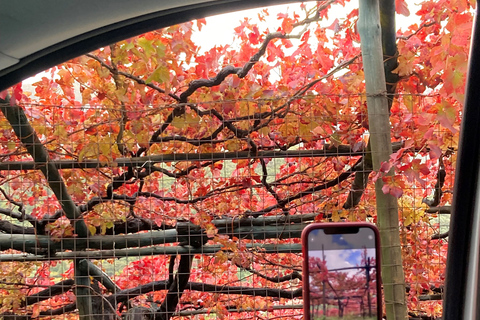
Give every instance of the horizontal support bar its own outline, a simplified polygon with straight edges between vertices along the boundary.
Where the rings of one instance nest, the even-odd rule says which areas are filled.
[[[353,151],[350,146],[342,145],[336,147],[332,145],[325,145],[322,149],[314,150],[291,150],[283,151],[279,150],[271,151],[259,151],[255,153],[248,151],[211,153],[183,153],[155,155],[132,158],[117,158],[111,163],[107,163],[96,160],[83,160],[81,163],[76,160],[62,160],[50,161],[59,169],[91,169],[114,166],[121,167],[141,167],[147,164],[186,161],[214,161],[244,159],[261,158],[292,158],[315,157],[352,156],[363,156],[365,152],[363,149]],[[36,163],[33,161],[11,161],[9,162],[0,162],[0,170],[39,170],[46,163]],[[394,151],[402,148],[402,143],[393,143]]]
[[[71,260],[79,258],[92,259],[105,259],[129,257],[137,257],[153,255],[163,255],[194,254],[213,255],[224,248],[220,245],[207,245],[200,248],[194,248],[190,246],[153,246],[142,248],[133,248],[113,250],[98,250],[86,251],[64,252],[57,253],[52,256],[48,256],[29,254],[0,254],[0,262],[13,261],[36,261],[59,260]],[[283,253],[300,253],[302,250],[302,244],[284,244],[280,245],[270,244],[247,244],[246,248],[250,250],[255,250],[262,253],[272,254]]]

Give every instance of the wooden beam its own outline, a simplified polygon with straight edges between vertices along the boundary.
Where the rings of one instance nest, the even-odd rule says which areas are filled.
[[[76,258],[93,259],[105,259],[129,257],[138,257],[156,255],[169,255],[169,256],[181,254],[195,254],[212,255],[221,250],[225,250],[222,245],[207,245],[200,248],[196,248],[189,246],[152,246],[141,248],[132,248],[105,250],[73,251],[67,252],[60,252],[50,256],[37,255],[31,254],[0,254],[0,262],[15,261],[39,261],[62,260],[72,260]],[[302,253],[302,244],[287,244],[283,245],[269,244],[246,244],[247,250],[257,250],[262,253],[268,254],[289,253]]]
[[[20,106],[10,104],[8,100],[0,99],[0,109],[12,127],[15,133],[34,160],[35,166],[41,170],[46,179],[49,186],[55,195],[61,206],[66,216],[73,222],[75,231],[79,238],[78,242],[86,245],[89,232],[78,208],[71,197],[57,167],[51,161],[48,151],[41,142],[32,126],[30,124],[23,110]],[[80,318],[82,320],[91,320],[91,300],[89,287],[90,281],[88,274],[83,274],[78,268],[76,260],[75,267],[76,294]]]
[[[121,235],[105,235],[91,236],[88,242],[82,241],[78,241],[76,238],[52,239],[48,236],[36,235],[18,235],[0,234],[0,251],[11,249],[22,251],[26,248],[42,250],[47,248],[51,252],[67,250],[80,251],[87,249],[100,249],[105,250],[120,249],[134,247],[143,247],[155,245],[160,245],[168,243],[183,242],[188,244],[191,236],[190,234],[180,234],[174,229],[164,231],[162,230],[135,234]],[[299,238],[303,229],[307,224],[296,224],[260,227],[261,226],[243,226],[236,228],[219,228],[218,233],[224,234],[242,239],[258,240],[271,239],[280,239]],[[192,236],[203,236],[200,233]]]
[[[265,151],[260,151],[254,154],[248,151],[209,153],[183,153],[155,155],[131,158],[117,158],[111,163],[107,163],[96,160],[83,160],[81,163],[76,160],[62,160],[50,161],[49,163],[59,169],[93,169],[112,166],[123,167],[140,167],[146,164],[152,164],[169,162],[192,161],[214,161],[244,159],[261,158],[294,158],[317,157],[354,156],[363,156],[366,151],[362,149],[353,151],[350,146],[342,145],[336,147],[332,145],[325,145],[322,149],[314,150],[291,150],[283,151],[279,150]],[[34,161],[7,161],[5,162],[0,162],[0,170],[4,171],[23,170],[41,170],[46,164],[39,164]],[[395,150],[400,149],[404,143],[396,141],[393,145]]]

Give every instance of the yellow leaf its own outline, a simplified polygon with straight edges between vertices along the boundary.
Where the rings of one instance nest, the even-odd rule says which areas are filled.
[[[56,126],[54,134],[54,136],[58,137],[59,139],[62,138],[67,138],[67,133],[64,126],[58,125],[60,126]]]
[[[106,68],[104,68],[99,64],[95,66],[96,71],[100,78],[104,79],[110,76],[110,71]]]
[[[101,234],[104,235],[106,234],[106,231],[107,227],[105,223],[101,224]]]
[[[79,153],[78,158],[78,162],[82,162],[85,158],[90,158],[99,156],[98,155],[97,149],[95,143],[88,143]]]
[[[336,132],[335,131],[332,135],[331,133],[330,139],[331,143],[335,146],[339,146],[342,142],[340,139],[340,135]]]
[[[174,117],[174,118],[171,123],[171,125],[179,129],[183,129],[185,126],[185,121],[183,117]]]
[[[222,251],[218,251],[215,255],[214,263],[217,264],[221,264],[227,261],[228,260],[228,256]]]
[[[116,90],[115,91],[115,96],[116,96],[118,100],[125,102],[127,100],[126,93],[126,89],[124,88],[120,88]]]
[[[314,122],[315,121],[311,121],[306,124],[302,123],[301,122],[298,129],[299,131],[299,133],[303,140],[308,141],[310,141],[312,138],[313,137],[312,132],[317,126],[318,128],[318,123]]]
[[[334,210],[332,213],[332,214],[331,218],[333,222],[340,222],[341,218],[337,210]]]
[[[35,131],[36,131],[38,135],[42,135],[46,134],[47,129],[45,125],[38,125],[40,126],[35,126]]]
[[[94,225],[88,224],[87,225],[87,226],[91,234],[94,235],[96,232],[96,227]]]
[[[232,140],[228,140],[225,144],[225,147],[227,150],[232,152],[241,150],[243,145],[242,141],[241,141],[237,139],[230,139]]]
[[[248,101],[241,101],[239,104],[238,110],[240,115],[244,116],[253,114],[255,113],[255,109],[253,106],[252,107]]]
[[[287,122],[281,125],[280,125],[278,130],[284,138],[285,137],[292,137],[297,135],[297,132],[298,128],[296,124]]]
[[[405,95],[404,97],[403,95],[403,100],[404,104],[409,111],[413,113],[414,111],[414,104],[413,97],[409,95]]]
[[[268,136],[269,132],[270,134],[270,129],[267,125],[266,127],[264,127],[259,130],[258,131],[259,134],[264,136]]]
[[[404,221],[404,226],[408,226],[412,224],[413,222],[413,220],[411,216],[407,216]]]
[[[15,142],[10,140],[7,144],[8,150],[12,151],[15,150],[16,146],[16,143]]]
[[[176,117],[172,120],[171,125],[179,129],[181,129],[185,128],[185,126],[194,124],[198,124],[200,119],[190,113],[186,113],[186,114],[182,116]]]

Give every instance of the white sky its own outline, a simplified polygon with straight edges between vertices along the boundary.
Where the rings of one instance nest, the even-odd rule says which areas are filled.
[[[361,255],[364,249],[346,249],[342,250],[324,250],[325,258],[327,267],[329,270],[341,268],[348,268],[353,267],[360,266],[361,260]],[[320,250],[309,251],[309,256],[322,258],[322,251]],[[367,248],[367,256],[371,257],[375,257],[375,248]],[[357,269],[351,269],[340,271],[353,275],[357,274],[359,270]]]
[[[194,34],[194,42],[200,44],[203,50],[207,50],[218,44],[227,44],[231,42],[233,37],[234,28],[240,25],[240,21],[245,17],[250,17],[256,21],[257,14],[264,8],[257,8],[248,10],[213,16],[207,18],[207,24],[202,28],[202,32]],[[268,26],[271,31],[276,29],[281,23],[277,18],[277,13],[285,13],[294,11],[303,17],[300,7],[300,3],[296,4],[286,4],[275,6],[267,7],[270,15],[264,25]],[[344,17],[353,9],[358,7],[358,0],[352,0],[343,7],[339,4],[333,5],[329,12],[329,19],[321,24],[326,27],[330,26],[336,18]],[[415,1],[407,0],[410,16],[406,17],[402,15],[396,15],[396,23],[397,29],[406,29],[414,23],[418,23],[419,19],[414,13],[420,8]],[[314,2],[307,3],[307,7],[314,5]]]

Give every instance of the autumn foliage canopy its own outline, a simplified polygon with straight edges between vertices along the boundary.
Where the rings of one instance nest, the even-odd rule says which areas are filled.
[[[357,29],[358,9],[348,1],[331,0],[259,10],[244,17],[240,11],[233,17],[239,24],[231,31],[232,41],[207,48],[197,39],[210,20],[201,19],[154,31],[110,45],[57,66],[36,77],[31,86],[19,84],[1,94],[4,110],[22,109],[51,162],[59,170],[66,193],[57,194],[42,170],[48,161],[39,161],[19,138],[8,117],[0,116],[0,231],[0,313],[7,319],[35,319],[39,317],[78,319],[76,296],[83,287],[77,281],[83,272],[92,304],[91,311],[101,319],[113,319],[134,309],[160,320],[174,317],[198,319],[227,318],[302,318],[301,231],[308,223],[326,221],[376,221],[374,180],[384,179],[384,192],[397,196],[409,313],[433,319],[441,315],[441,302],[435,299],[442,291],[447,242],[439,224],[439,215],[448,211],[450,205],[472,21],[474,0],[426,0],[415,6],[411,1],[395,0],[397,16],[410,16],[411,25],[397,25],[396,41],[398,54],[392,57],[395,68],[386,71],[389,90],[391,132],[394,153],[378,172],[372,172],[364,186],[355,183],[356,178],[371,171],[365,161],[369,132],[360,40]],[[72,201],[76,206],[76,217],[65,215],[65,205]],[[395,176],[384,174],[394,167]]]

